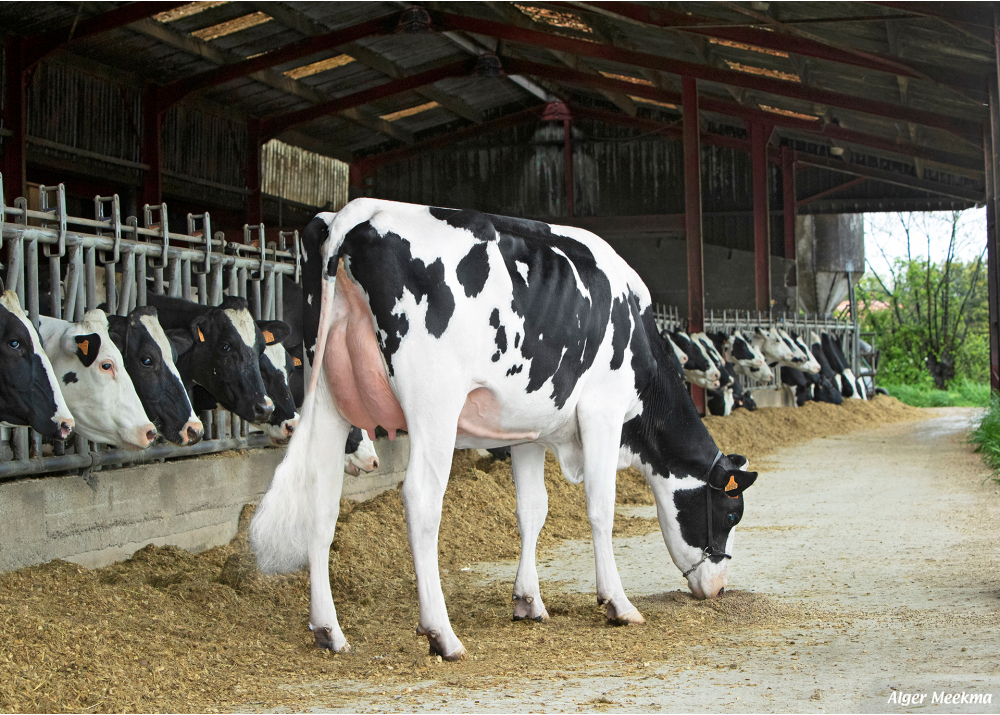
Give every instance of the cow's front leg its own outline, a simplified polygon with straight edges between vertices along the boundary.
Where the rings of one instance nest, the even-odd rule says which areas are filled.
[[[547,493],[544,481],[545,448],[535,442],[511,447],[512,466],[517,502],[517,518],[521,541],[521,554],[513,592],[513,620],[524,620],[547,621],[549,617],[541,598],[536,567],[536,553],[538,536],[544,524],[547,514]]]
[[[428,636],[430,653],[451,661],[463,659],[467,652],[451,627],[440,581],[438,562],[438,539],[444,493],[446,489],[453,455],[453,442],[444,435],[455,433],[454,422],[451,430],[437,430],[411,429],[409,462],[402,490],[402,498],[406,514],[407,530],[415,570],[420,612],[417,634]]]
[[[643,617],[627,598],[624,592],[616,565],[612,545],[612,532],[615,513],[616,480],[621,430],[621,420],[609,422],[605,415],[581,419],[581,434],[584,452],[584,479],[588,518],[591,524],[595,556],[597,599],[599,604],[606,605],[607,619],[616,624],[644,624]]]

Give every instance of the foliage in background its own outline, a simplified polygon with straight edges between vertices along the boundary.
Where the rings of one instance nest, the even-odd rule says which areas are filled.
[[[906,404],[917,407],[986,407],[990,399],[990,384],[974,382],[964,379],[953,381],[947,390],[937,390],[929,379],[925,378],[921,384],[895,384],[880,382],[879,386],[885,388],[891,396]]]
[[[983,263],[985,243],[959,211],[943,214],[895,214],[898,225],[870,222],[867,227],[866,245],[874,245],[885,260],[887,270],[877,271],[870,258],[867,262],[870,270],[859,283],[857,293],[863,330],[874,331],[880,352],[879,382],[895,384],[919,384],[930,379],[939,390],[945,389],[956,378],[977,382],[988,382],[989,349],[986,269]],[[905,257],[890,258],[885,248],[890,234],[901,232],[905,239]],[[967,261],[959,260],[971,245],[978,249],[978,255]]]
[[[981,420],[972,433],[970,439],[976,445],[976,449],[982,454],[983,460],[993,471],[994,480],[1000,482],[1000,396],[993,394],[990,399],[988,407]]]

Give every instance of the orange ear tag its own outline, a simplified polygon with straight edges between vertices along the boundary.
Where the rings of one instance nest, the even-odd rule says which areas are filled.
[[[293,366],[298,367],[302,365],[302,361],[298,358],[293,357]]]
[[[730,479],[728,483],[725,488],[726,492],[738,489],[738,485],[733,475],[730,475]]]
[[[265,339],[266,343],[270,345],[270,344],[274,343],[274,336],[270,331],[264,330],[262,332]]]
[[[198,332],[198,335],[201,342],[205,342],[205,338],[200,328],[200,327],[197,328]]]
[[[85,357],[88,356],[89,344],[89,340],[85,340],[78,343],[80,349],[82,353]]]

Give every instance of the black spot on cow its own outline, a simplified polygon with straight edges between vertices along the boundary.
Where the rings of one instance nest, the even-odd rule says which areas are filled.
[[[440,338],[447,327],[455,308],[455,300],[451,289],[445,281],[443,263],[440,258],[426,266],[422,260],[412,257],[410,242],[391,232],[381,236],[368,221],[351,228],[346,235],[340,252],[348,261],[348,269],[367,294],[369,304],[380,330],[385,332],[385,337],[379,334],[380,346],[386,361],[389,374],[393,375],[392,358],[410,328],[405,315],[393,314],[397,304],[407,289],[418,304],[427,299],[425,327],[432,336]]]
[[[514,348],[517,349],[519,345],[520,339],[520,333],[516,331],[515,335],[514,344]]]
[[[490,318],[490,324],[496,331],[495,342],[498,349],[492,358],[493,363],[499,361],[502,354],[506,353],[507,347],[507,341],[505,327],[500,322],[499,309],[495,308],[492,312]]]
[[[351,454],[356,452],[362,440],[362,433],[359,427],[352,426],[345,446],[345,454]]]
[[[751,360],[754,356],[745,340],[741,339],[737,339],[733,341],[732,355],[735,360]]]
[[[537,391],[551,377],[553,387],[551,397],[558,408],[564,406],[582,374],[591,367],[606,333],[611,311],[610,282],[588,247],[576,240],[553,234],[547,223],[489,215],[489,219],[498,232],[500,250],[513,285],[512,311],[524,319],[524,336],[520,348],[522,356],[530,362],[527,392]],[[527,265],[527,280],[518,269],[516,263]]]
[[[523,368],[523,364],[517,364],[508,369],[505,376],[510,376],[522,372]]]
[[[478,243],[472,247],[467,255],[462,258],[457,267],[457,277],[464,289],[467,297],[475,297],[482,291],[489,276],[489,265],[487,247],[487,243]]]
[[[318,332],[319,316],[323,278],[322,274],[321,251],[322,245],[329,237],[329,225],[322,217],[316,216],[307,225],[301,234],[302,266],[301,272],[302,294],[302,315],[301,328],[305,359],[312,365]],[[335,276],[336,264],[333,265]],[[290,299],[286,296],[286,303]]]
[[[497,234],[490,216],[473,210],[463,210],[432,207],[429,210],[432,216],[456,228],[468,230],[480,241],[489,241],[496,240]]]
[[[62,379],[63,379],[64,384],[77,383],[78,379],[75,372],[69,371],[64,374]]]
[[[625,349],[630,339],[629,304],[621,298],[615,298],[612,305],[611,314],[611,320],[613,332],[612,339],[613,356],[610,364],[611,370],[618,370],[623,362]]]
[[[77,346],[76,354],[84,367],[89,367],[96,359],[101,347],[101,339],[99,335],[95,333],[93,334],[73,336]]]

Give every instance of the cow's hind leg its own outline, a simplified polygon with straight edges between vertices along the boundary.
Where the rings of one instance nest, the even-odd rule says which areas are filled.
[[[440,401],[434,408],[438,415],[428,415],[422,420],[411,420],[408,414],[410,449],[409,462],[402,490],[402,498],[406,514],[407,531],[414,564],[419,602],[419,622],[416,633],[428,636],[431,655],[438,655],[447,660],[459,660],[465,658],[466,650],[451,627],[440,581],[438,561],[438,539],[443,500],[449,477],[454,448],[454,440],[460,405],[452,411],[441,409]],[[451,412],[452,420],[445,419],[445,415]]]
[[[610,419],[596,410],[589,415],[581,414],[580,424],[584,455],[584,480],[588,517],[591,524],[595,556],[597,599],[599,603],[607,607],[606,613],[609,620],[617,624],[642,624],[644,620],[640,613],[629,601],[624,592],[616,565],[612,545],[612,532],[615,513],[616,480],[621,428],[622,421]]]
[[[517,504],[517,518],[521,539],[521,554],[513,592],[513,620],[524,620],[547,621],[549,617],[541,598],[535,560],[538,536],[547,516],[547,493],[544,481],[545,448],[535,442],[511,447],[513,477],[515,484]]]

